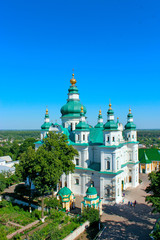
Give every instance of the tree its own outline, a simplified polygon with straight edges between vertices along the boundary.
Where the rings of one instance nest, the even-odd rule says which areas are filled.
[[[151,203],[153,208],[153,212],[158,213],[160,213],[160,170],[157,172],[151,172],[149,175],[150,185],[146,188],[146,192],[149,193],[151,194],[145,198],[148,203]],[[159,220],[156,224],[152,233],[151,236],[153,236],[155,240],[156,240],[160,239],[160,222]]]
[[[21,154],[21,158],[18,165],[16,165],[16,175],[20,178],[22,178],[25,182],[27,178],[28,180],[29,186],[29,211],[31,211],[31,196],[32,198],[31,191],[31,187],[34,180],[37,174],[35,165],[36,159],[36,153],[34,149],[30,146],[25,152]]]
[[[36,140],[35,138],[28,138],[25,140],[24,141],[20,146],[19,149],[19,155],[24,152],[27,151],[28,147],[31,147],[33,150],[35,148],[35,144],[33,144],[37,141]]]
[[[150,195],[146,197],[146,201],[149,203],[151,203],[153,208],[153,212],[156,212],[160,213],[160,171],[156,172],[151,172],[149,175],[150,185],[146,188],[146,192],[149,193],[150,193]]]
[[[19,154],[19,148],[20,148],[16,141],[15,140],[10,148],[10,152],[12,153],[12,159],[15,160],[16,160]]]
[[[84,208],[82,216],[85,220],[88,220],[91,224],[98,223],[99,219],[100,219],[99,215],[99,211],[97,209],[93,208],[89,207],[91,208]]]
[[[41,193],[42,197],[42,220],[44,216],[44,195],[47,193],[51,192],[51,190],[55,188],[60,178],[63,173],[67,174],[74,171],[75,167],[72,160],[73,160],[74,156],[78,154],[77,150],[72,147],[72,146],[67,144],[68,142],[67,136],[61,133],[55,133],[49,132],[47,137],[48,138],[44,139],[44,144],[40,147],[39,148],[36,153],[36,166],[35,164],[37,174],[34,180],[34,183],[37,190]]]
[[[0,194],[3,192],[6,187],[6,179],[4,174],[2,173],[0,173]]]

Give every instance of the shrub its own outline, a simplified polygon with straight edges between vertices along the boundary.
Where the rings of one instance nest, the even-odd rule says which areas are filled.
[[[41,211],[40,211],[36,209],[37,210],[34,210],[31,214],[31,216],[36,218],[39,219],[41,218]]]
[[[84,220],[87,220],[92,224],[99,221],[99,211],[97,209],[91,208],[85,208],[83,212],[82,216]]]

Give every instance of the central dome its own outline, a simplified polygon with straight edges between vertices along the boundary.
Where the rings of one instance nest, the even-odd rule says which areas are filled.
[[[82,105],[84,110],[85,115],[86,113],[86,108],[81,104],[79,100],[71,100],[67,102],[61,109],[62,116],[71,117],[80,117],[81,109]]]

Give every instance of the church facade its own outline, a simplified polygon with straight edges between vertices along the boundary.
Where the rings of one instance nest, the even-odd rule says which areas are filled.
[[[51,123],[49,118],[48,109],[46,111],[44,124],[41,127],[41,141],[39,141],[35,144],[36,149],[43,144],[43,140],[49,131],[62,132],[68,137],[68,144],[73,145],[73,147],[77,149],[79,155],[74,158],[75,168],[75,172],[68,175],[63,174],[61,178],[61,188],[66,186],[75,194],[85,196],[88,188],[92,183],[96,189],[99,196],[103,203],[117,202],[115,203],[122,202],[122,197],[123,191],[129,187],[136,187],[139,183],[139,171],[138,148],[136,125],[133,122],[133,116],[130,108],[127,117],[127,122],[125,126],[120,123],[118,118],[116,122],[113,115],[115,114],[110,103],[107,113],[107,120],[104,124],[101,111],[100,109],[97,123],[95,127],[90,126],[86,121],[86,108],[80,102],[78,90],[76,86],[76,80],[72,73],[71,85],[68,91],[68,99],[66,104],[61,109],[61,115],[62,124]]]

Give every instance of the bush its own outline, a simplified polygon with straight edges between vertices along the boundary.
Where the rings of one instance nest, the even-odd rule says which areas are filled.
[[[91,224],[98,222],[100,218],[99,217],[99,211],[97,209],[91,208],[85,208],[83,212],[82,216],[84,220],[88,220]]]
[[[31,216],[36,218],[39,219],[41,218],[41,211],[40,211],[36,209],[37,210],[34,210],[31,214]]]

